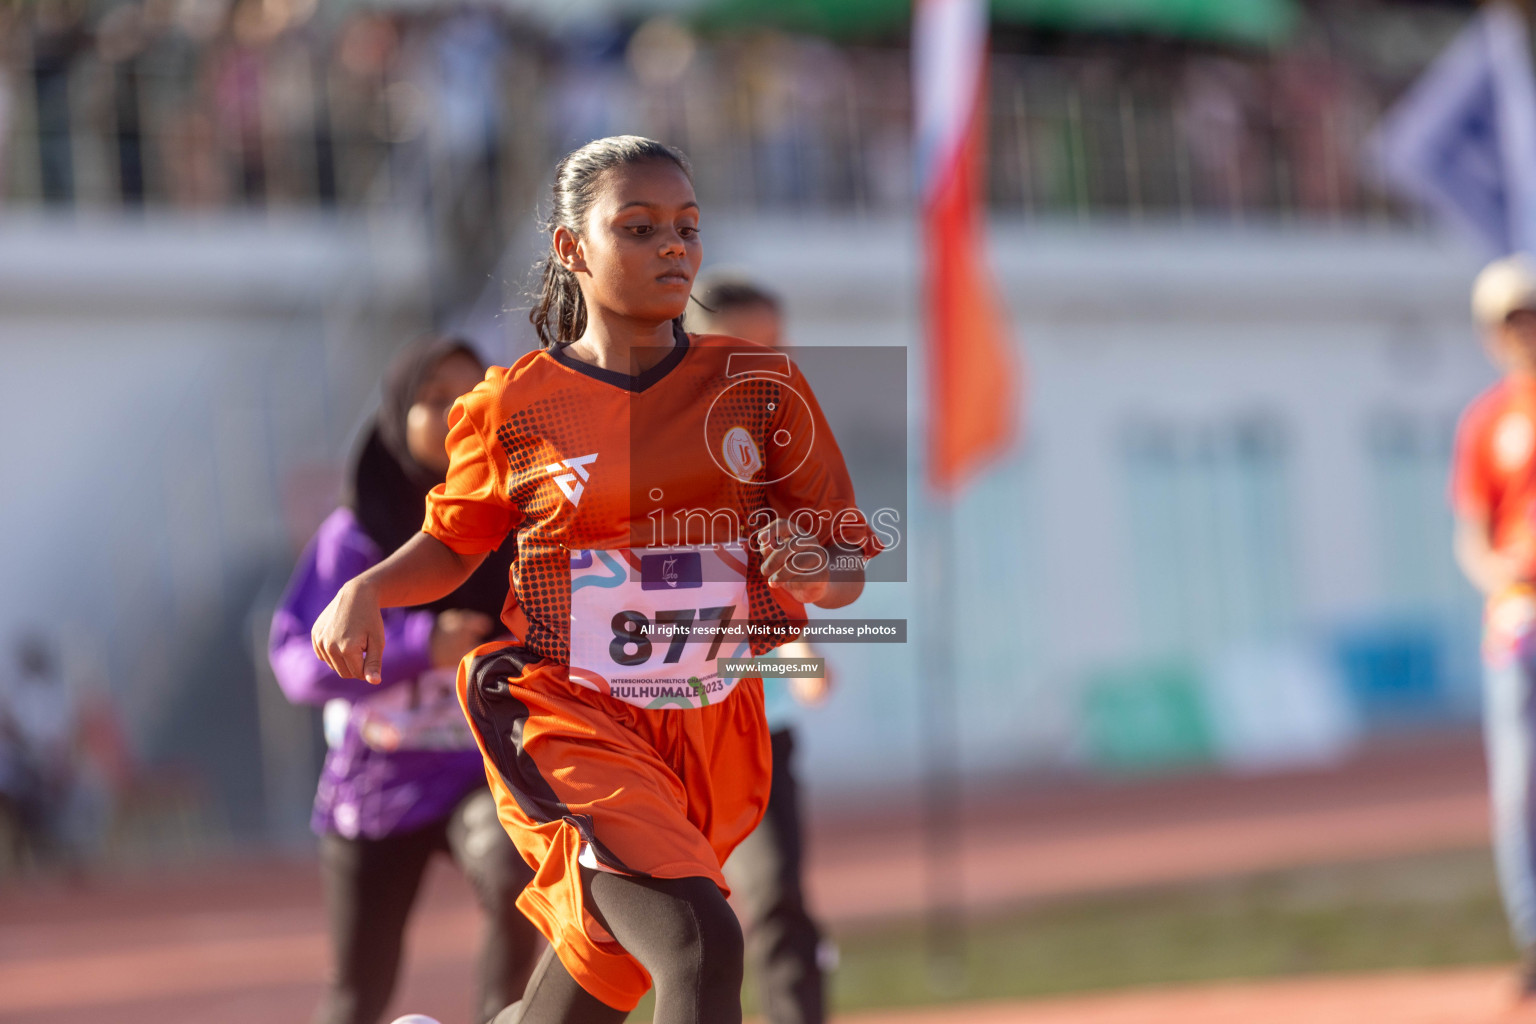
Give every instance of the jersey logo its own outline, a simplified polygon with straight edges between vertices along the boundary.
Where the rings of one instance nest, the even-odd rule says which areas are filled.
[[[641,555],[641,590],[646,591],[662,589],[695,589],[703,586],[702,561],[697,551],[663,554]]]
[[[577,506],[584,490],[584,484],[589,478],[589,473],[586,467],[598,458],[598,452],[587,455],[567,459],[547,465],[546,470],[573,506]]]
[[[737,479],[747,482],[761,469],[763,464],[760,452],[750,433],[741,426],[733,426],[722,439],[721,452],[727,465]]]

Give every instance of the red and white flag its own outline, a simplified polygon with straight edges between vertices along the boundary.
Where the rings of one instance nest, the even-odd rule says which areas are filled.
[[[982,205],[985,153],[987,42],[987,5],[985,0],[916,0],[913,24],[914,82],[916,114],[916,165],[922,205],[928,345],[928,461],[930,482],[938,491],[955,492],[991,458],[1005,449],[1013,436],[1017,389],[1005,309],[995,290],[985,254]]]

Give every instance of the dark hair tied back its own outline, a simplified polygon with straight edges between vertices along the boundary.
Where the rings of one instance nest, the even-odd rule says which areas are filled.
[[[540,281],[529,316],[543,347],[548,348],[578,340],[587,328],[587,311],[574,274],[561,265],[553,249],[552,236],[559,226],[579,235],[596,197],[600,175],[609,169],[659,159],[673,162],[692,180],[692,168],[681,152],[670,146],[641,136],[627,135],[597,139],[566,155],[556,167],[550,212],[540,228],[551,237],[551,248],[535,268]]]

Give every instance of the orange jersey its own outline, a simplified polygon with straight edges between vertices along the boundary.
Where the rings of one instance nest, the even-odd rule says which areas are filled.
[[[715,658],[764,653],[791,638],[804,610],[770,590],[759,573],[760,555],[747,537],[777,517],[788,518],[822,543],[869,558],[881,548],[858,507],[842,456],[808,383],[787,356],[748,342],[717,336],[687,336],[678,330],[674,346],[658,364],[634,379],[582,363],[554,350],[532,353],[508,368],[493,368],[474,391],[460,399],[450,415],[448,479],[428,496],[425,530],[462,555],[491,551],[514,529],[519,543],[510,596],[527,615],[526,648],[586,687],[641,707],[698,708],[723,699],[737,683],[714,672]],[[747,644],[739,633],[722,646],[726,626],[754,625]],[[675,628],[717,631],[678,639]]]
[[[1523,560],[1528,571],[1536,572],[1536,383],[1509,379],[1487,390],[1465,411],[1458,429],[1452,471],[1452,501],[1458,517],[1489,522],[1492,545],[1497,551]]]

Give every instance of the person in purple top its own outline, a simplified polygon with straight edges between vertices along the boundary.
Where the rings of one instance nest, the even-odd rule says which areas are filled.
[[[380,686],[338,676],[313,654],[310,626],[346,581],[375,564],[421,529],[426,492],[446,475],[447,414],[455,399],[478,384],[485,367],[466,341],[429,337],[410,344],[389,367],[377,416],[354,461],[346,503],[326,519],[302,554],[273,619],[268,653],[278,681],[290,701],[324,706],[328,753],[319,782],[311,825],[321,838],[321,867],[335,960],[332,978],[314,1018],[316,1024],[375,1024],[385,1012],[398,972],[404,927],[427,864],[437,851],[450,854],[469,878],[488,920],[480,958],[475,1022],[484,1022],[521,995],[542,948],[542,939],[514,904],[531,874],[499,823],[481,757],[455,695],[457,662],[471,649],[500,632],[514,540],[492,555],[460,589],[432,605],[385,612],[387,647]]]

